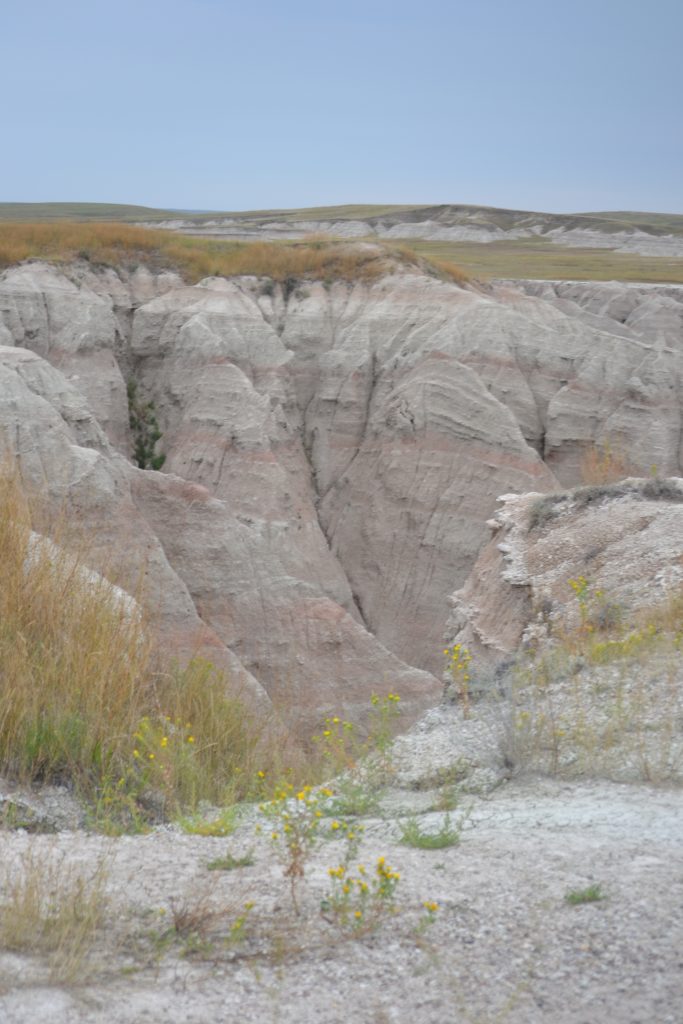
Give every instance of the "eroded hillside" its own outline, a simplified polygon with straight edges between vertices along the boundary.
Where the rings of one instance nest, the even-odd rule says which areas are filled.
[[[485,522],[501,493],[549,490],[578,482],[582,457],[598,441],[626,453],[632,472],[681,474],[682,340],[683,288],[613,285],[464,288],[405,266],[371,282],[208,278],[190,287],[172,273],[96,271],[82,263],[62,270],[32,262],[6,271],[0,280],[0,429],[4,445],[19,458],[25,478],[95,533],[89,558],[96,568],[116,569],[131,589],[145,566],[145,589],[166,645],[184,655],[201,648],[252,691],[317,722],[323,709],[343,709],[351,716],[375,689],[398,689],[413,713],[436,701],[449,593],[465,579],[486,536]],[[164,454],[162,473],[136,467],[132,455],[138,442],[138,463]]]

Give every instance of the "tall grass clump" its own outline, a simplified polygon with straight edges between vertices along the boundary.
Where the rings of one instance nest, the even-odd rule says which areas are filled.
[[[102,859],[90,870],[84,870],[60,858],[56,860],[29,850],[15,864],[4,864],[0,878],[0,948],[18,953],[44,956],[49,966],[51,982],[72,983],[83,976],[97,936],[104,928],[108,903],[105,891],[106,868]]]
[[[27,781],[70,779],[104,775],[121,756],[122,748],[144,709],[144,695],[140,683],[150,668],[151,649],[140,620],[104,580],[86,577],[75,559],[31,533],[31,513],[16,475],[0,478],[0,735],[0,769]]]
[[[16,473],[0,474],[0,771],[24,782],[56,782],[71,785],[97,809],[97,818],[115,817],[133,825],[145,819],[150,808],[157,814],[168,814],[206,800],[216,803],[243,798],[254,777],[257,752],[260,766],[269,768],[268,754],[261,749],[260,728],[221,674],[206,662],[195,661],[184,667],[162,666],[138,604],[102,578],[84,568],[78,556],[32,532],[31,507]]]
[[[131,270],[142,264],[154,271],[175,270],[192,284],[206,277],[250,275],[269,278],[284,284],[306,280],[372,282],[399,264],[414,266],[461,284],[467,281],[466,273],[448,261],[430,261],[416,255],[412,249],[378,245],[362,245],[340,241],[315,239],[291,242],[242,242],[189,236],[117,223],[84,223],[63,221],[47,223],[0,223],[0,269],[34,258],[58,264],[67,264],[77,260]]]

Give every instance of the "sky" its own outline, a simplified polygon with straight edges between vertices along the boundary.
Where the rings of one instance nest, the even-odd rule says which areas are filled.
[[[0,156],[0,202],[118,202],[179,209],[245,210],[350,203],[466,203],[557,212],[592,210],[641,210],[683,213],[683,2],[679,0],[330,0],[45,0],[0,0],[0,81],[3,152]]]

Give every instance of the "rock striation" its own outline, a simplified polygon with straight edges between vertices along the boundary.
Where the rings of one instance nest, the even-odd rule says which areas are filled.
[[[611,285],[502,284],[488,289],[456,286],[403,266],[373,284],[209,278],[190,288],[175,275],[93,269],[84,264],[62,269],[31,262],[0,275],[0,440],[19,459],[25,478],[92,532],[91,563],[133,593],[143,566],[144,590],[165,643],[181,657],[199,650],[230,671],[254,700],[268,700],[309,730],[327,710],[358,717],[372,692],[400,691],[410,718],[435,701],[449,594],[466,580],[487,534],[485,523],[501,493],[546,492],[578,482],[582,456],[596,441],[617,444],[641,472],[680,473],[683,393],[683,289]],[[166,455],[162,473],[132,465],[131,386],[139,409],[151,409],[161,434],[156,450]]]

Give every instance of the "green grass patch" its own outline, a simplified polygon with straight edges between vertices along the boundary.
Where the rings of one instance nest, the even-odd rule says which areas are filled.
[[[211,871],[229,871],[251,866],[255,863],[252,851],[240,857],[236,857],[228,852],[224,857],[218,858],[211,861],[207,864],[207,869]]]
[[[435,832],[424,832],[415,816],[409,818],[402,826],[400,841],[403,845],[421,849],[431,850],[442,849],[458,845],[460,841],[464,818],[454,825],[448,812],[439,830]]]
[[[606,895],[599,884],[593,884],[583,889],[570,890],[564,895],[565,902],[572,906],[580,905],[602,901],[606,899]]]

